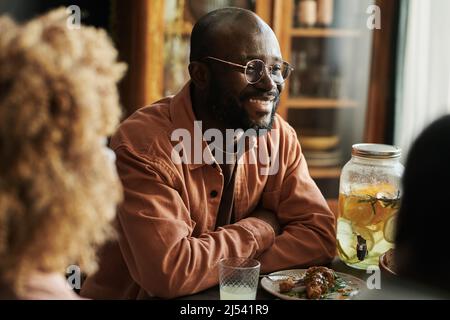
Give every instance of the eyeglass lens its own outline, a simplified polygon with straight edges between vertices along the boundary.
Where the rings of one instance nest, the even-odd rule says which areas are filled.
[[[262,60],[252,60],[247,63],[246,73],[245,73],[247,80],[251,83],[255,83],[261,80],[264,75],[265,70],[266,66]],[[286,80],[290,73],[290,68],[287,63],[283,62],[284,63],[276,64],[268,68],[270,75],[274,82],[278,83],[282,83]]]

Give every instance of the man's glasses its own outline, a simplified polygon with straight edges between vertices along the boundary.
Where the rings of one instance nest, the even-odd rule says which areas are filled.
[[[255,84],[259,82],[264,76],[266,70],[272,79],[275,83],[280,84],[284,83],[289,76],[293,69],[290,64],[284,61],[280,63],[277,63],[268,67],[266,65],[263,60],[257,59],[248,61],[246,65],[242,65],[220,59],[214,57],[208,56],[203,59],[209,59],[220,62],[240,68],[244,70],[245,78],[249,84]]]

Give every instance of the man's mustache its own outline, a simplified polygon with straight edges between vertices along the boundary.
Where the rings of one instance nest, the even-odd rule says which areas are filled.
[[[277,90],[274,90],[270,91],[266,91],[262,92],[254,91],[246,93],[241,96],[241,101],[249,99],[254,99],[273,100],[278,100],[280,96],[280,92]]]

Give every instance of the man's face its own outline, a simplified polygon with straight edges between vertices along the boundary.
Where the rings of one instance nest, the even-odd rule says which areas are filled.
[[[210,88],[208,96],[208,102],[215,118],[225,124],[226,128],[247,130],[252,128],[258,131],[262,129],[271,129],[283,86],[274,82],[267,71],[259,82],[254,84],[249,84],[242,69],[214,61],[209,61],[211,76]],[[278,41],[272,31],[267,28],[261,28],[257,31],[248,29],[243,25],[239,27],[238,37],[225,36],[218,46],[215,57],[238,64],[244,65],[252,59],[260,59],[268,66],[282,62]]]

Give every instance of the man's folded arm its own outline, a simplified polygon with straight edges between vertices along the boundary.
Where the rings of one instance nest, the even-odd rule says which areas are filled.
[[[279,199],[263,199],[263,207],[270,207],[276,213],[283,230],[281,235],[277,236],[273,246],[259,256],[262,266],[262,272],[267,272],[299,266],[306,266],[329,263],[336,254],[335,225],[335,219],[320,191],[308,173],[308,169],[295,133],[292,133],[293,140],[288,155],[290,164],[283,178],[280,191],[278,195]],[[278,204],[273,207],[274,201]]]
[[[261,219],[250,217],[231,225],[193,237],[192,233],[195,226],[188,209],[181,198],[176,181],[176,172],[158,158],[152,160],[135,154],[126,147],[116,148],[118,170],[124,187],[125,200],[119,211],[118,218],[121,232],[119,242],[121,250],[132,277],[149,295],[165,298],[171,298],[201,291],[218,283],[217,263],[222,257],[236,256],[255,257],[272,245],[275,237],[272,227]]]

